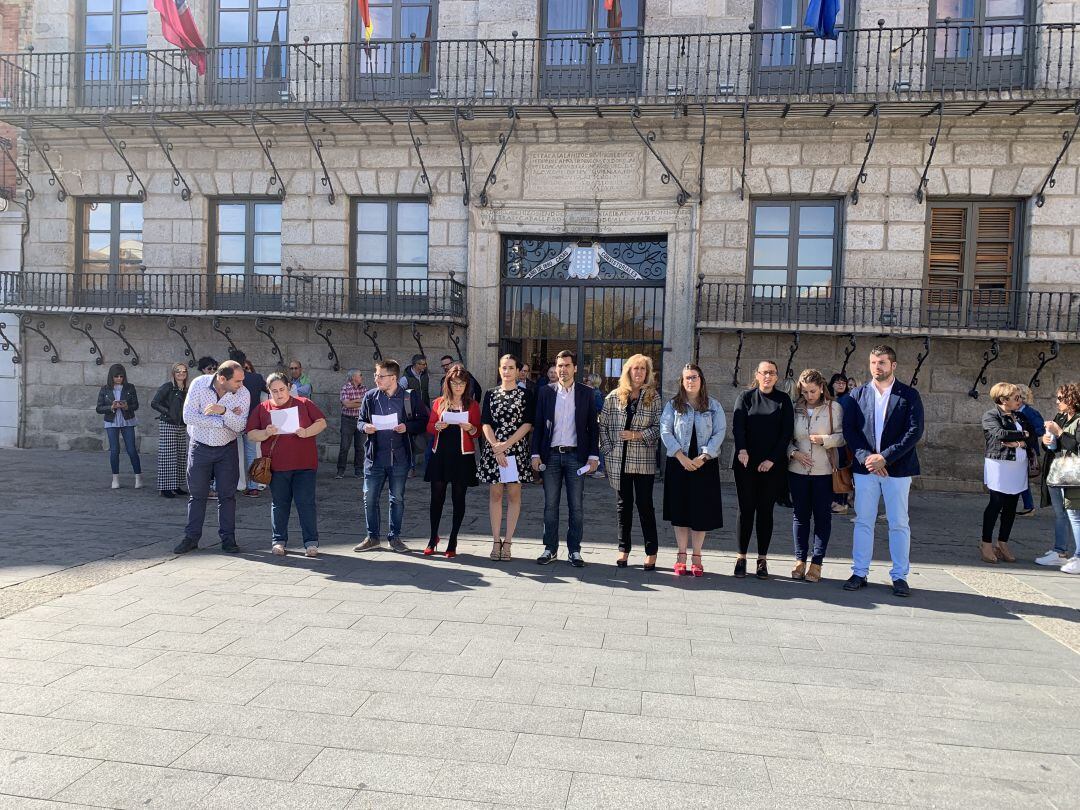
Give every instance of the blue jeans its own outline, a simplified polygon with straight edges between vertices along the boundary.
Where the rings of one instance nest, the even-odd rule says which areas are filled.
[[[793,535],[795,555],[797,560],[805,562],[809,558],[812,563],[820,565],[823,561],[831,534],[831,522],[832,518],[831,505],[833,501],[832,475],[814,475],[788,473],[789,488],[793,503]],[[813,524],[814,541],[812,558],[810,554],[809,541],[811,529],[811,520]]]
[[[880,500],[884,498],[889,527],[889,550],[892,563],[890,574],[891,580],[907,579],[910,571],[910,534],[908,506],[911,477],[883,477],[870,474],[854,474],[856,516],[853,541],[853,574],[864,577],[868,576],[873,554],[875,524]]]
[[[244,455],[244,470],[246,479],[246,470],[250,469],[252,463],[255,459],[257,455],[257,447],[258,443],[248,438],[247,434],[244,434],[241,439],[243,443]],[[247,483],[248,489],[255,488],[262,489],[266,487],[248,479]]]
[[[288,530],[291,508],[295,502],[303,540],[304,546],[319,545],[316,512],[316,470],[311,469],[280,471],[273,472],[269,487],[272,499],[271,509],[272,543],[288,544]]]
[[[235,441],[219,447],[211,446],[192,441],[189,446],[187,477],[189,493],[185,539],[197,541],[201,538],[211,478],[217,481],[219,535],[223,545],[235,543],[235,520],[236,486],[239,479],[239,464],[237,446]]]
[[[1080,556],[1080,510],[1066,510],[1064,506],[1064,489],[1060,487],[1047,487],[1055,516],[1055,535],[1054,548],[1060,555],[1068,555],[1070,535],[1074,543],[1073,550],[1075,556]]]
[[[135,426],[125,426],[118,428],[106,428],[110,457],[111,473],[117,475],[120,471],[120,444],[121,436],[134,473],[141,474],[141,465],[136,445]]]
[[[380,539],[380,529],[379,502],[384,484],[389,482],[389,530],[388,539],[399,538],[401,533],[404,510],[405,487],[411,463],[411,458],[404,463],[390,467],[373,466],[365,470],[363,488],[367,537]]]
[[[583,500],[584,478],[575,473],[581,465],[576,455],[572,453],[559,453],[553,450],[542,473],[545,500],[544,517],[544,546],[553,553],[557,552],[559,544],[559,515],[562,489],[565,483],[569,512],[569,525],[566,538],[568,553],[580,552],[583,527]]]

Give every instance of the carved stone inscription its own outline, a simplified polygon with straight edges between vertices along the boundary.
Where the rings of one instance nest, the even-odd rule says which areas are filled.
[[[640,199],[642,156],[637,148],[603,148],[576,150],[556,147],[531,150],[526,158],[524,190],[525,198],[545,200],[564,199]]]

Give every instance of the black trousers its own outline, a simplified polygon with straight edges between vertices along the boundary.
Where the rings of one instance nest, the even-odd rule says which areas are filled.
[[[635,501],[644,539],[645,552],[648,557],[658,554],[658,538],[655,511],[653,500],[653,487],[655,476],[651,474],[632,474],[622,473],[620,480],[620,487],[617,494],[619,537],[619,552],[630,553],[631,546],[632,517]]]
[[[456,551],[457,537],[465,515],[467,487],[465,484],[449,484],[443,481],[432,481],[431,485],[430,508],[430,540],[434,541],[439,534],[439,527],[444,506],[448,486],[451,490],[453,516],[448,548]]]
[[[354,451],[354,471],[359,475],[363,473],[364,455],[364,444],[365,434],[357,429],[357,417],[341,415],[340,420],[340,431],[339,452],[337,458],[337,474],[343,474],[347,465],[350,444]]]
[[[758,557],[767,556],[772,537],[774,523],[773,514],[782,485],[786,486],[786,471],[774,468],[765,474],[754,469],[747,469],[737,462],[733,470],[739,507],[737,530],[739,553],[746,554],[749,548],[752,535],[756,529],[757,537]]]
[[[998,535],[999,542],[1008,542],[1010,537],[1016,514],[1016,510],[1020,494],[1006,494],[990,490],[990,498],[983,515],[982,540],[986,542],[992,542],[994,526],[1000,513],[1000,529]]]

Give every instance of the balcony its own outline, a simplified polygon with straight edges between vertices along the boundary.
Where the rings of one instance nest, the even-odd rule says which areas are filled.
[[[953,289],[867,286],[798,286],[713,282],[700,283],[697,304],[697,329],[705,331],[801,331],[809,333],[923,335],[979,338],[988,337],[1062,340],[1076,342],[1080,337],[1080,292],[1046,292],[1000,289]]]
[[[0,311],[75,314],[186,315],[233,315],[254,314],[275,318],[305,318],[348,321],[368,320],[466,324],[466,284],[453,279],[383,281],[319,275],[227,275],[185,274],[169,275],[142,273],[118,274],[104,273],[0,272]]]
[[[352,43],[265,44],[208,48],[206,75],[199,76],[183,51],[132,49],[0,55],[0,118],[25,125],[95,127],[105,112],[113,122],[139,124],[153,119],[179,125],[244,123],[237,113],[255,109],[270,122],[291,122],[310,114],[324,122],[396,121],[415,110],[426,120],[452,118],[456,107],[468,107],[470,115],[496,117],[511,106],[524,116],[593,114],[630,105],[659,109],[698,104],[721,114],[785,115],[865,114],[874,103],[883,115],[918,113],[946,100],[949,113],[1063,112],[1080,96],[1076,24],[975,26],[966,24],[845,30],[834,43],[815,39],[806,31],[780,30],[701,34],[447,40],[379,40],[368,46]]]

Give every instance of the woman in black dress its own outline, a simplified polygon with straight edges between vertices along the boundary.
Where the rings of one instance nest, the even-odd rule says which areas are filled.
[[[478,467],[479,480],[490,484],[489,509],[493,542],[489,559],[506,561],[511,559],[511,545],[521,509],[521,476],[528,476],[530,469],[530,449],[527,437],[531,431],[535,412],[535,392],[518,386],[517,376],[520,365],[515,356],[507,354],[499,359],[500,386],[484,392],[481,420],[482,429],[486,442],[481,451]],[[502,534],[502,512],[504,490],[506,494],[506,532]],[[503,481],[504,472],[516,467],[517,476],[504,475],[514,480]]]
[[[720,403],[708,396],[704,374],[697,365],[687,364],[682,370],[676,395],[666,404],[660,420],[660,437],[667,455],[663,509],[663,518],[673,524],[679,553],[673,570],[676,575],[704,575],[701,554],[706,532],[723,527],[718,456],[726,428],[726,418]],[[693,543],[692,563],[689,573],[686,566],[687,543]]]
[[[739,505],[737,534],[739,549],[734,575],[741,578],[746,576],[746,559],[752,533],[756,526],[758,547],[756,575],[760,579],[768,579],[767,556],[773,529],[773,513],[777,500],[787,483],[787,455],[794,429],[794,406],[788,395],[775,387],[778,380],[778,366],[771,359],[758,363],[753,386],[738,397],[733,416],[733,435],[736,451],[732,464]]]
[[[451,489],[453,508],[452,528],[445,553],[447,559],[455,557],[458,535],[465,513],[467,487],[477,486],[477,468],[475,458],[475,438],[480,430],[480,408],[470,395],[469,375],[462,365],[452,365],[443,380],[442,394],[431,406],[427,432],[434,437],[432,456],[426,467],[425,480],[431,484],[430,513],[430,540],[423,553],[429,556],[436,552],[439,541],[439,526],[446,497],[447,487]]]

